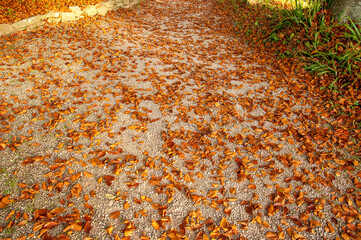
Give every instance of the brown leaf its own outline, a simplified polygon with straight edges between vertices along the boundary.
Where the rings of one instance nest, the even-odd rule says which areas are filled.
[[[110,217],[111,219],[115,219],[119,217],[120,215],[120,211],[116,211],[112,213],[111,212]]]
[[[231,207],[228,207],[224,209],[224,213],[227,215],[231,215],[231,211],[232,211]]]
[[[272,239],[278,239],[278,234],[273,232],[268,232],[267,234],[266,232],[266,237]]]
[[[7,221],[15,214],[15,210],[12,210],[7,216],[5,219],[5,221]]]
[[[268,216],[271,216],[275,214],[275,209],[273,205],[274,204],[271,204],[266,208],[268,212]]]
[[[89,222],[87,221],[84,226],[84,232],[88,233],[89,234],[92,227],[91,226]]]
[[[294,230],[290,227],[290,228],[287,229],[287,233],[291,236],[292,240],[306,240],[306,238],[301,235]]]
[[[106,155],[106,151],[102,151],[98,153],[97,156],[99,158],[101,158],[105,156]]]
[[[44,224],[43,228],[45,228],[50,229],[58,225],[58,223],[56,222],[54,222],[50,221],[52,222],[48,222]]]

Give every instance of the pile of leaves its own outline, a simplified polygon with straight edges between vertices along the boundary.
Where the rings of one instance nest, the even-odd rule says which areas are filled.
[[[315,7],[305,9],[298,4],[292,9],[290,5],[282,5],[274,1],[270,1],[266,4],[258,4],[252,5],[243,0],[218,1],[234,22],[234,27],[243,41],[262,51],[271,53],[277,56],[274,61],[285,73],[289,73],[296,69],[302,68],[313,74],[314,79],[311,88],[316,91],[321,91],[325,101],[330,104],[326,105],[334,112],[335,116],[347,116],[352,125],[360,126],[361,116],[360,102],[361,98],[360,90],[361,84],[361,77],[360,73],[361,65],[361,36],[359,28],[355,23],[340,24],[330,12],[326,3],[322,1],[313,1],[318,3]],[[280,59],[289,59],[285,62]]]
[[[55,11],[70,12],[69,7],[72,6],[80,6],[80,7],[88,5],[93,5],[103,1],[97,0],[35,0],[31,1],[23,0],[0,0],[0,24],[7,23],[11,23],[33,16],[44,14],[50,11]]]

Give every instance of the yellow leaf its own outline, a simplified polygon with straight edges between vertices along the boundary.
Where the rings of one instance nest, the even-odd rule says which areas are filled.
[[[152,220],[152,225],[156,230],[160,230],[160,227],[158,223],[156,222],[158,221]]]
[[[134,229],[126,229],[124,230],[124,234],[127,238],[127,236],[131,236],[132,234]]]
[[[117,197],[111,194],[106,194],[105,196],[109,199],[114,199]]]
[[[224,231],[228,230],[229,226],[227,219],[223,217],[221,221],[220,226]]]
[[[124,205],[123,204],[124,210],[127,210],[130,206],[128,202],[126,201]]]
[[[112,225],[110,226],[106,229],[106,232],[110,235],[111,235],[113,230],[113,226]]]
[[[211,190],[208,194],[207,197],[212,198],[213,198],[217,197],[217,192],[219,191],[215,190]]]

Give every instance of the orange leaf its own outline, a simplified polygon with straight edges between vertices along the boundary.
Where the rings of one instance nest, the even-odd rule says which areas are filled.
[[[160,227],[158,223],[156,222],[158,221],[152,220],[152,225],[156,230],[160,230]]]
[[[229,227],[229,225],[227,219],[223,217],[221,221],[220,226],[224,231],[227,231]]]
[[[88,172],[83,172],[83,175],[86,177],[91,177],[94,175]]]
[[[207,196],[207,197],[212,198],[216,198],[217,196],[217,192],[219,191],[215,190],[210,190]]]
[[[75,196],[79,197],[79,194],[82,189],[82,188],[80,184],[76,184],[71,190],[72,195]]]
[[[126,211],[130,206],[128,202],[126,201],[123,206]]]
[[[110,235],[111,235],[113,230],[113,226],[112,225],[110,226],[106,229],[106,232]]]
[[[278,239],[278,234],[273,232],[268,232],[267,234],[266,232],[266,237],[272,239]]]
[[[48,222],[42,227],[49,229],[50,229],[58,225],[58,224],[59,223],[55,222],[50,221],[52,222]]]
[[[81,231],[82,229],[82,225],[78,224],[80,223],[75,222],[70,224],[71,229],[73,229],[75,231]]]
[[[115,219],[119,217],[120,215],[120,211],[116,211],[112,213],[111,212],[110,217],[111,219]]]
[[[127,236],[131,236],[134,230],[135,229],[129,228],[131,229],[125,229],[124,232],[124,236],[129,237]]]

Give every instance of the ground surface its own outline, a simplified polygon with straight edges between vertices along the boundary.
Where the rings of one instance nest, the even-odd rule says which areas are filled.
[[[228,32],[229,22],[212,1],[148,1],[142,7],[126,12],[120,10],[102,18],[83,20],[75,24],[54,26],[6,39],[1,49],[0,116],[1,120],[0,139],[0,237],[12,239],[53,239],[82,239],[86,236],[99,239],[187,239],[283,239],[329,239],[355,237],[359,228],[360,186],[356,168],[357,163],[350,154],[353,143],[346,128],[335,128],[336,123],[324,109],[317,96],[306,90],[302,74],[285,75],[259,54],[240,44],[237,37]]]
[[[49,11],[68,12],[72,12],[68,7],[74,6],[78,6],[82,8],[88,5],[94,5],[103,1],[99,0],[46,0],[33,0],[29,1],[25,0],[0,0],[0,24],[7,23],[13,23],[20,20],[34,16],[48,13]]]

